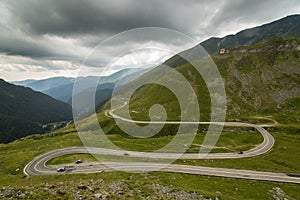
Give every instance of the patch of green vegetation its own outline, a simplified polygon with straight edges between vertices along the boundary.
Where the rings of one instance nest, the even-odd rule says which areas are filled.
[[[131,157],[129,152],[126,153],[128,154],[119,156],[117,155],[113,155],[87,154],[71,154],[58,157],[55,158],[48,161],[49,166],[50,165],[54,165],[54,167],[59,167],[56,165],[68,165],[66,166],[74,165],[75,161],[79,159],[83,160],[83,166],[84,164],[89,165],[94,165],[94,162],[98,163],[101,162],[141,162],[146,163],[144,162],[155,163],[170,163],[174,160],[168,159],[147,158],[133,157],[132,155]],[[125,150],[124,153],[126,152]]]
[[[266,46],[270,46],[271,45],[276,47],[287,42],[291,42],[295,41],[299,43],[300,43],[300,39],[295,37],[286,38],[284,37],[275,37],[268,40],[255,44],[241,47],[236,47],[238,48],[233,49],[233,51],[238,49],[240,48],[244,48],[248,50],[254,49],[258,49],[262,48]]]
[[[148,138],[136,138],[129,135],[125,133],[119,128],[118,128],[113,119],[109,118],[102,113],[101,112],[98,116],[102,128],[103,126],[103,131],[107,134],[106,137],[116,145],[121,148],[125,150],[134,151],[144,151],[146,152],[158,150],[168,144],[174,139],[174,135],[177,134],[177,129],[178,125],[165,125],[161,131],[163,134],[159,133],[152,137]],[[259,132],[255,131],[251,128],[239,128],[225,127],[224,131],[221,134],[216,146],[211,152],[235,152],[248,150],[254,147],[262,142],[262,137]],[[198,152],[205,137],[207,129],[207,125],[199,125],[197,133],[194,137],[194,140],[191,147],[186,151],[191,152]],[[87,143],[93,144],[93,141],[97,140],[97,144],[94,146],[105,146],[105,140],[101,139],[101,137],[105,137],[94,133],[93,131],[86,133],[82,133],[82,137],[86,138]],[[178,137],[182,137],[182,142],[186,137],[185,133]],[[87,126],[91,128],[90,122],[86,122]],[[178,148],[179,147],[174,147],[173,153]],[[270,121],[266,120],[268,122]]]
[[[191,192],[195,191],[206,194],[207,197],[212,196],[221,192],[222,195],[218,196],[222,199],[271,199],[267,192],[273,187],[280,187],[293,197],[299,197],[299,193],[292,189],[296,189],[300,186],[296,185],[288,189],[286,184],[277,184],[271,183],[267,184],[263,182],[252,181],[236,180],[226,178],[206,177],[178,174],[170,174],[158,173],[165,178],[163,178],[163,182],[167,185],[173,185],[175,186]],[[170,178],[166,178],[169,174]],[[232,185],[229,184],[232,180]]]
[[[274,118],[273,116],[265,116],[267,117],[256,116],[242,115],[238,118],[231,118],[227,119],[228,121],[233,122],[240,122],[249,123],[257,125],[267,124],[272,125],[276,123],[278,123]]]
[[[120,148],[129,151],[136,151],[149,152],[158,150],[169,144],[174,138],[174,136],[156,137],[143,139],[137,138],[127,138],[122,136],[118,134],[112,134],[105,136],[100,136],[96,134],[92,133],[84,133],[86,138],[85,140],[89,146],[100,147],[105,147],[109,148],[106,141],[104,137],[107,137],[109,140],[111,142]],[[221,135],[216,145],[211,151],[215,153],[226,152],[232,152],[245,151],[254,147],[262,142],[262,136],[257,133],[231,133],[225,132],[221,134]],[[205,134],[197,134],[194,139],[192,145],[188,148],[187,152],[198,152],[205,137]],[[182,141],[182,148],[177,145],[170,146],[169,151],[172,152],[178,152],[182,149],[189,144],[184,142],[188,134],[177,135],[177,140]],[[97,143],[93,142],[97,140]]]
[[[253,58],[249,55],[245,55],[247,56],[242,56],[240,60],[238,60],[236,66],[237,64],[237,69],[239,70],[247,73],[249,70],[250,69],[253,67],[254,67],[254,63]]]
[[[222,132],[218,141],[216,145],[212,151],[210,152],[215,153],[219,153],[234,152],[245,151],[255,147],[256,146],[261,143],[262,143],[263,139],[260,133],[256,131],[249,130],[238,132],[233,129],[232,128],[232,132]],[[196,136],[191,146],[188,150],[187,152],[195,153],[199,152],[201,145],[203,142],[206,135],[205,134],[201,134]]]
[[[284,123],[284,124],[288,123],[292,123],[296,125],[299,125],[300,119],[300,97],[289,98],[283,105],[282,104],[280,110],[282,111],[274,115],[274,116],[280,123]]]
[[[165,109],[168,114],[167,120],[171,120],[174,121],[179,119],[177,114],[180,114],[180,107],[175,95],[169,90],[166,88],[157,84],[151,84],[142,88],[131,98],[129,103],[131,112],[132,119],[137,120],[139,120],[150,121],[149,112],[151,106],[155,104],[163,105]],[[116,114],[120,114],[122,111],[121,109],[115,112]],[[174,99],[174,101],[170,102],[169,99]],[[149,95],[150,92],[153,95]],[[147,98],[143,98],[146,96],[147,94]],[[147,93],[144,92],[147,91]],[[160,94],[165,94],[163,95]]]
[[[68,154],[70,155],[66,155],[54,158],[55,159],[52,159],[45,164],[50,165],[67,164],[74,163],[78,160],[82,160],[82,162],[86,162],[97,161],[97,159],[90,154]]]
[[[299,145],[300,137],[300,129],[293,127],[285,127],[279,127],[267,128],[273,135],[275,139],[275,144],[272,150],[265,154],[258,156],[249,158],[237,159],[211,160],[178,160],[174,163],[181,164],[186,164],[226,168],[245,169],[265,171],[279,172],[292,173],[300,173],[300,164],[299,153],[300,149]]]

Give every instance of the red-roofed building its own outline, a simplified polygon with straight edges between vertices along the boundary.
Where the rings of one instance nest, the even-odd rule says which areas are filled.
[[[226,49],[225,48],[221,48],[219,53],[222,54],[226,53]]]

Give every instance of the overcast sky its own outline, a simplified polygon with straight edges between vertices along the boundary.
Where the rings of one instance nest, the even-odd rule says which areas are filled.
[[[223,36],[235,33],[241,30],[273,21],[291,14],[300,13],[300,0],[204,0],[170,0],[166,1],[156,0],[102,0],[28,0],[24,1],[0,0],[0,78],[7,80],[39,79],[56,76],[76,76],[80,65],[84,59],[94,47],[106,39],[123,31],[141,27],[159,27],[166,28],[181,32],[200,42],[212,36]],[[145,39],[130,40],[116,43],[111,43],[100,50],[98,56],[93,57],[82,66],[85,68],[101,71],[112,59],[109,52],[117,50],[124,51],[138,48],[152,42]],[[171,55],[150,51],[136,52],[135,56],[125,56],[123,60],[118,63],[114,70],[120,69],[126,67],[134,67],[143,65],[145,61],[156,62],[162,61]],[[174,38],[162,37],[155,45],[162,47],[175,46],[180,50],[187,48],[186,44],[181,44]],[[110,70],[102,73],[108,74],[114,72]]]

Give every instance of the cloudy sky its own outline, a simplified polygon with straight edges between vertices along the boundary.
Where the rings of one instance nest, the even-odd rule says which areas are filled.
[[[178,38],[164,36],[154,41],[146,37],[139,38],[132,37],[125,41],[118,40],[103,45],[99,48],[94,49],[97,45],[118,33],[139,27],[158,27],[170,29],[184,33],[198,42],[202,41],[212,36],[223,36],[237,32],[243,29],[259,25],[293,14],[300,13],[300,5],[299,0],[225,0],[170,0],[166,1],[156,0],[84,0],[28,0],[24,1],[0,0],[0,78],[7,80],[39,79],[56,76],[77,76],[80,66],[93,74],[96,71],[104,74],[108,74],[125,67],[131,67],[142,66],[147,63],[157,63],[167,58],[171,54],[152,50],[142,51],[132,51],[141,47],[153,46],[159,48],[166,49],[170,48],[174,51],[180,51],[189,47],[182,42],[178,42]],[[112,62],[116,51],[121,52],[131,51],[131,55],[126,55],[117,61]],[[111,70],[102,70],[110,63],[114,63]],[[86,62],[82,63],[86,57],[93,51],[97,53],[92,54]]]

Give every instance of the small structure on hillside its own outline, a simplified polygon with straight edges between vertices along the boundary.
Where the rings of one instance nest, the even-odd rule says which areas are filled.
[[[226,49],[225,48],[221,48],[219,52],[221,54],[222,54],[226,53]]]

